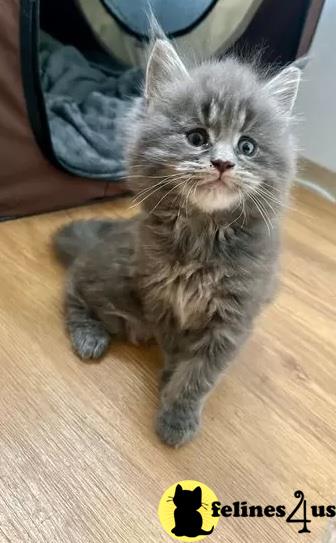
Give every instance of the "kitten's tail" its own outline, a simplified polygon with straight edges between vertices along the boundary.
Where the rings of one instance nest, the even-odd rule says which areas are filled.
[[[113,226],[113,221],[109,220],[104,220],[95,219],[91,220],[81,220],[70,223],[60,228],[53,237],[53,247],[56,254],[60,261],[66,266],[70,266],[75,259],[82,254],[95,245],[96,245]]]

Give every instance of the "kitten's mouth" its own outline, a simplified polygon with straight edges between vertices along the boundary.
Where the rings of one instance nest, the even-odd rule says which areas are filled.
[[[218,175],[220,176],[208,178],[199,183],[198,186],[201,190],[212,190],[216,189],[229,190],[235,190],[236,188],[235,178],[233,176],[225,175]]]

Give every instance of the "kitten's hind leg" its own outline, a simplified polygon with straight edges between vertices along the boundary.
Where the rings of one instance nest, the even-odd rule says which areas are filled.
[[[78,356],[84,360],[97,359],[101,357],[107,349],[110,343],[111,336],[102,322],[95,317],[85,301],[76,290],[73,285],[69,287],[67,294],[65,310],[66,316],[66,325],[71,341],[73,349]]]

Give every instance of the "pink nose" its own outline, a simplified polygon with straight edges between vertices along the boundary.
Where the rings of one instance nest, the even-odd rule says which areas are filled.
[[[211,164],[221,173],[222,173],[229,169],[231,169],[236,165],[232,162],[227,160],[228,161],[224,161],[220,159],[215,159],[217,160],[211,160]]]

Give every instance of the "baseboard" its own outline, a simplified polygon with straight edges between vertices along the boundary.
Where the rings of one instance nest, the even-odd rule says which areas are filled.
[[[330,201],[336,203],[336,173],[325,168],[302,157],[299,162],[297,179],[297,183],[302,185],[313,191],[314,191]]]

